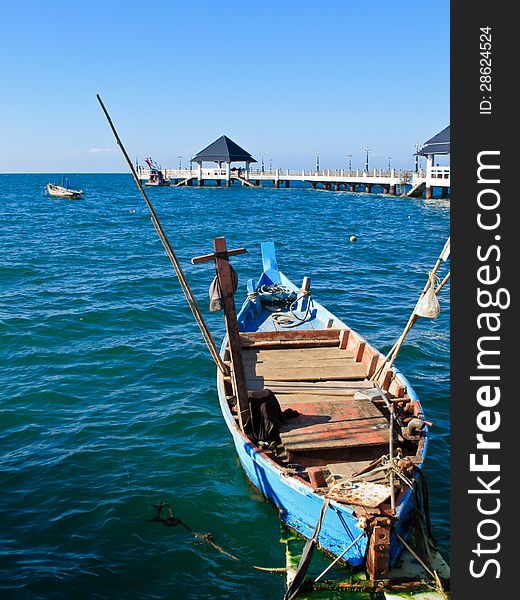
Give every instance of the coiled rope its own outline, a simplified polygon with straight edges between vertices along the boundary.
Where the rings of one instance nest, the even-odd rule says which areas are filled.
[[[251,292],[248,296],[248,300],[254,300],[259,296],[270,300],[273,307],[286,308],[285,312],[271,314],[272,319],[280,328],[290,328],[295,327],[303,323],[309,318],[312,300],[310,297],[310,291],[303,291],[293,300],[290,299],[294,292],[282,284],[275,284],[271,285],[263,285],[258,287],[255,292]],[[294,310],[300,300],[306,297],[309,298],[304,315],[301,317],[295,314]]]

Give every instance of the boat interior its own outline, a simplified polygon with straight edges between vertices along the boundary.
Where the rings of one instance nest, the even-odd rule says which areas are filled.
[[[358,335],[348,329],[330,329],[267,331],[241,333],[242,356],[248,392],[270,389],[275,395],[282,410],[293,409],[298,415],[283,421],[279,428],[280,438],[277,446],[258,443],[259,449],[292,475],[300,478],[318,492],[329,493],[331,489],[357,475],[364,473],[363,481],[373,483],[384,483],[385,471],[371,468],[389,453],[389,403],[393,404],[400,426],[394,427],[393,448],[412,468],[420,462],[421,448],[424,441],[424,431],[408,425],[421,419],[420,404],[410,399],[405,386],[401,385],[391,369],[375,382],[372,378],[382,357]],[[395,479],[397,501],[402,481]],[[378,512],[377,506],[384,508],[381,502],[375,502],[373,508]],[[350,497],[348,504],[357,502]],[[366,507],[370,502],[361,503]]]

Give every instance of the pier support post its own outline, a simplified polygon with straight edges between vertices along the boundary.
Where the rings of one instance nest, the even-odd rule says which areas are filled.
[[[382,185],[384,193],[385,194],[389,194],[389,192],[390,186],[388,185]]]
[[[314,191],[316,188],[316,182],[311,182],[311,186]]]
[[[219,187],[221,186],[221,179],[217,178],[216,181],[216,186]]]
[[[225,172],[226,183],[226,187],[230,187],[231,183],[230,176],[230,164],[231,163],[227,162],[225,164],[226,169]]]
[[[371,193],[372,189],[372,184],[366,184],[365,188],[365,192],[367,193]]]
[[[202,177],[200,178],[199,178],[198,182],[198,186],[200,187],[204,187],[205,183],[205,181]]]
[[[351,183],[350,182],[349,187],[350,192],[355,192],[356,190],[356,185],[355,183]]]
[[[275,179],[274,182],[276,190],[277,189],[278,189],[280,184],[279,179]]]
[[[396,185],[394,184],[389,186],[389,194],[395,196],[396,194]]]
[[[290,181],[288,180],[285,181],[285,186],[286,188],[290,188]]]
[[[425,196],[426,199],[432,199],[433,197],[433,187],[426,187]]]

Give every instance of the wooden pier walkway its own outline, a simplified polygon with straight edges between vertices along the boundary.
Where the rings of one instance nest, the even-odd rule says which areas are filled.
[[[433,187],[439,188],[441,197],[446,197],[450,186],[450,167],[433,167],[428,174],[423,170],[416,172],[396,169],[386,170],[382,169],[362,170],[303,170],[299,171],[280,169],[266,170],[226,169],[217,168],[173,169],[163,169],[163,176],[177,186],[230,186],[235,183],[250,187],[272,186],[276,188],[290,188],[292,182],[307,183],[314,189],[374,193],[382,193],[391,195],[422,196],[424,192],[427,197],[431,197]],[[140,179],[148,180],[149,172],[145,169],[140,169]],[[378,185],[377,192],[372,190]],[[405,191],[405,185],[410,188]]]

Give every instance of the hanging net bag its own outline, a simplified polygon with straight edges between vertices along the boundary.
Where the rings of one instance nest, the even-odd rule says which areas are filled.
[[[436,318],[440,312],[440,306],[435,293],[436,279],[435,274],[429,273],[430,285],[425,293],[418,303],[414,312],[417,316],[432,319]]]

